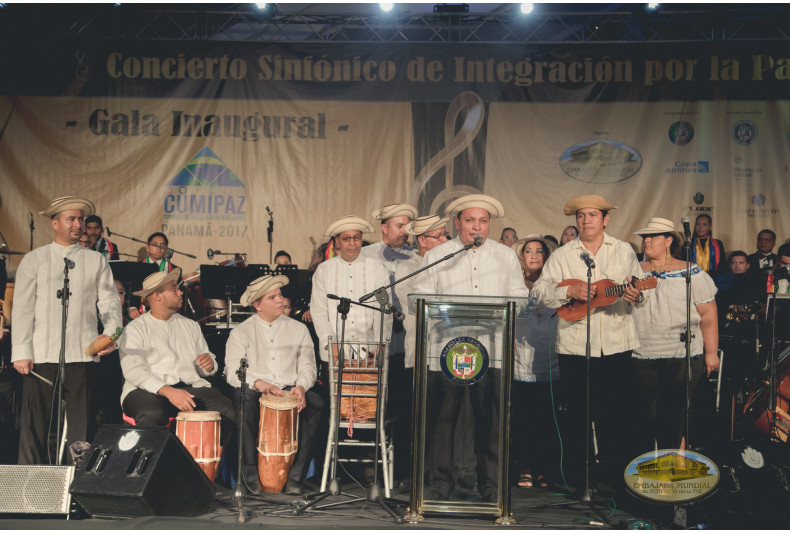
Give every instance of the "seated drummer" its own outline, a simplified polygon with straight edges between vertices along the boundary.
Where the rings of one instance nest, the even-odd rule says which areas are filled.
[[[211,387],[205,378],[217,373],[216,357],[210,352],[197,322],[184,317],[177,312],[181,307],[183,294],[176,283],[182,271],[177,268],[170,272],[156,272],[145,278],[142,290],[133,293],[141,298],[151,310],[127,325],[120,339],[120,362],[125,381],[121,396],[122,407],[125,414],[133,418],[137,425],[163,426],[180,411],[218,411],[221,416],[221,443],[224,447],[235,432],[236,414],[233,403],[218,390]]]
[[[283,396],[290,395],[296,397],[299,419],[298,450],[288,475],[285,492],[290,495],[300,495],[303,491],[302,485],[312,453],[313,441],[326,401],[313,389],[317,370],[315,361],[313,343],[305,325],[284,315],[281,287],[288,285],[288,277],[281,275],[266,275],[251,282],[240,299],[241,305],[254,307],[256,313],[231,331],[226,346],[226,380],[234,388],[234,400],[237,405],[241,391],[241,383],[237,374],[242,358],[246,358],[249,366],[246,372],[247,389],[244,406],[245,416],[243,432],[243,471],[248,488],[258,490],[258,434],[260,414],[259,398],[263,395]]]

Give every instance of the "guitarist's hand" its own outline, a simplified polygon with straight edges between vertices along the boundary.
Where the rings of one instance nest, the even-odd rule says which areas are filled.
[[[587,300],[587,283],[576,283],[568,286],[566,293],[566,298],[586,302]],[[594,298],[596,294],[597,287],[591,284],[590,291],[591,297]]]
[[[624,289],[623,295],[623,299],[628,302],[633,304],[639,299],[640,295],[640,291],[634,287],[635,280],[637,279],[630,276],[629,275],[626,279],[627,282],[631,284]]]

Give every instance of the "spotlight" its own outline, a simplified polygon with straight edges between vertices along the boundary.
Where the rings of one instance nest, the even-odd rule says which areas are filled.
[[[384,12],[390,12],[394,7],[394,3],[380,3],[379,5],[381,10]]]
[[[524,14],[528,14],[532,12],[534,8],[534,4],[532,3],[522,3],[520,7],[521,13]]]
[[[265,10],[268,4],[266,3],[255,3],[255,6],[260,10]]]
[[[647,6],[648,10],[654,11],[657,10],[660,5],[660,3],[648,3]]]
[[[277,10],[277,5],[274,3],[254,3],[255,8],[258,17],[268,18],[274,16]]]

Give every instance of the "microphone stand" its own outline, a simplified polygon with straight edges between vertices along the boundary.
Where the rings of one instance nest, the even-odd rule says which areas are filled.
[[[237,503],[239,512],[238,519],[238,523],[245,523],[245,518],[243,512],[243,501],[247,495],[244,485],[243,470],[243,445],[244,423],[247,383],[246,382],[246,370],[248,366],[246,358],[241,358],[240,367],[236,372],[241,384],[239,402],[238,441],[238,452],[237,481],[234,493],[234,498]]]
[[[272,250],[273,242],[273,214],[268,207],[266,208],[269,218],[267,232],[268,241],[270,250],[270,255],[269,264],[271,265],[273,261],[273,254]]]
[[[60,443],[63,438],[63,434],[65,430],[64,411],[64,390],[63,386],[65,377],[65,366],[66,332],[69,300],[71,295],[69,286],[70,282],[68,274],[69,269],[73,267],[73,262],[67,258],[64,258],[64,277],[63,288],[58,290],[56,294],[57,298],[61,299],[62,309],[61,344],[59,356],[57,375],[55,381],[56,385],[54,391],[57,403],[57,415],[56,446],[57,452],[55,463],[59,467],[62,463],[62,455],[59,450]]]
[[[33,233],[35,229],[34,218],[32,212],[29,212],[29,217],[30,239],[30,251],[34,250],[33,249]]]
[[[692,379],[691,372],[691,361],[690,357],[691,345],[691,341],[694,336],[691,331],[691,240],[687,239],[685,245],[685,250],[686,270],[685,274],[686,282],[686,329],[680,335],[680,340],[685,343],[685,357],[686,363],[685,368],[686,380],[685,407],[686,411],[685,422],[685,449],[691,450],[691,414],[692,409],[691,402],[691,383]]]
[[[591,357],[591,325],[590,321],[591,305],[591,287],[592,269],[596,267],[593,261],[585,261],[587,268],[587,293],[586,334],[585,356],[586,360],[586,410],[585,433],[586,448],[585,449],[585,489],[580,499],[581,503],[592,506],[592,496],[593,492],[590,483],[590,442],[593,437],[592,432],[590,401],[591,394],[590,385]]]
[[[107,232],[108,237],[113,236],[117,236],[129,240],[140,243],[147,246],[155,246],[161,249],[169,250],[173,254],[179,254],[194,259],[198,258],[194,255],[190,254],[166,247],[159,246],[147,243],[148,242],[132,237],[126,236],[122,234],[115,232],[110,231],[109,227],[104,228]]]
[[[416,275],[442,262],[446,261],[459,254],[475,246],[474,242],[464,246],[464,247],[437,260],[408,274],[397,280],[385,286],[383,286],[363,296],[358,301],[362,303],[370,299],[379,291],[388,289],[399,283]],[[478,245],[478,246],[482,245],[482,242]]]
[[[776,408],[777,406],[777,375],[776,342],[775,332],[776,322],[776,314],[778,303],[777,299],[778,285],[778,279],[773,284],[773,289],[772,293],[773,299],[773,307],[771,313],[771,346],[769,356],[769,364],[770,374],[768,410],[771,414],[769,417],[769,437],[772,442],[781,442],[777,434],[776,424],[777,418]]]

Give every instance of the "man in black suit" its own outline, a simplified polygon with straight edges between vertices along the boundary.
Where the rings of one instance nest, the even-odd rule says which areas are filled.
[[[771,229],[764,229],[758,233],[757,242],[757,247],[758,251],[748,256],[748,261],[750,265],[749,272],[756,273],[773,268],[777,262],[777,256],[773,251],[776,241],[776,234]]]

